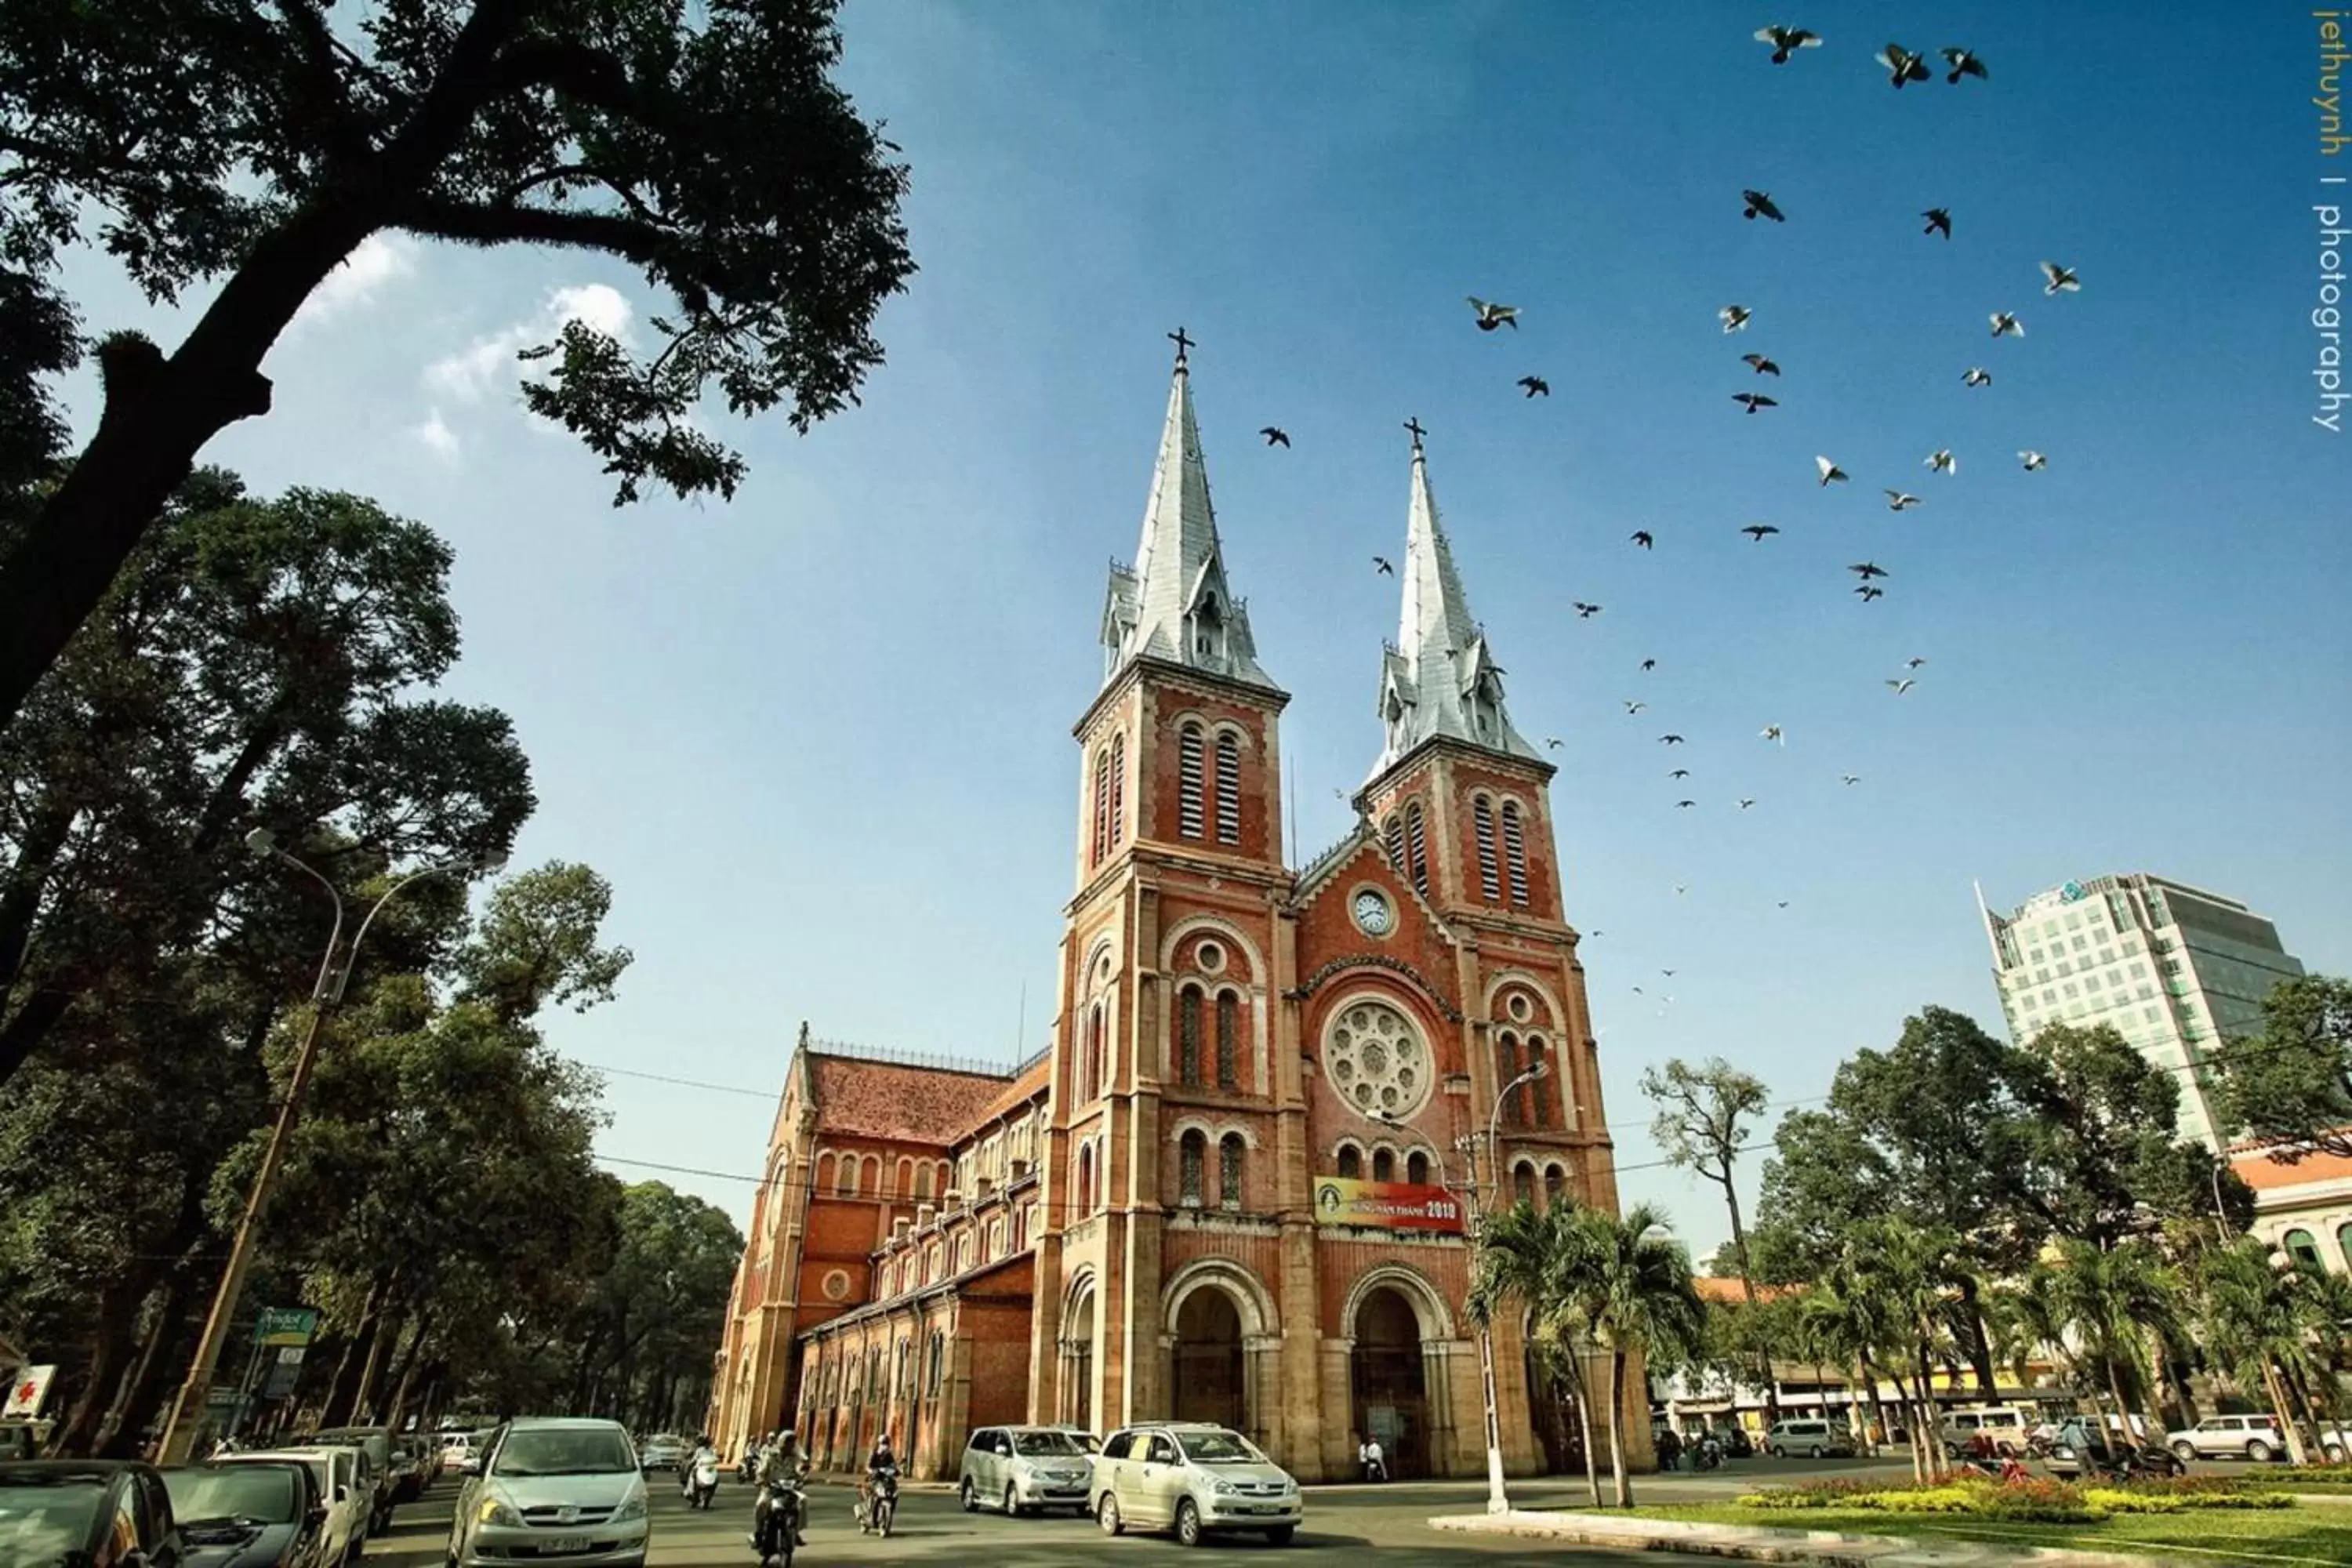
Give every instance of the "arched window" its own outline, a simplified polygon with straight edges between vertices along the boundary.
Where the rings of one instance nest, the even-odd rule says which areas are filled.
[[[1532,1205],[1535,1199],[1536,1186],[1536,1172],[1531,1163],[1522,1161],[1515,1166],[1513,1173],[1514,1198],[1517,1203]]]
[[[1179,836],[1196,839],[1204,837],[1202,761],[1203,733],[1198,722],[1187,721],[1179,731]]]
[[[1337,1173],[1341,1179],[1357,1180],[1361,1179],[1362,1168],[1362,1156],[1360,1149],[1352,1143],[1343,1143],[1339,1148],[1337,1157]]]
[[[1547,1165],[1544,1174],[1544,1184],[1547,1207],[1555,1206],[1560,1202],[1566,1191],[1566,1174],[1562,1166],[1555,1163]]]
[[[929,1200],[933,1194],[933,1167],[927,1162],[915,1167],[912,1175],[912,1186],[913,1195],[919,1200]]]
[[[929,1393],[935,1396],[940,1390],[943,1373],[944,1346],[943,1331],[935,1330],[930,1337],[928,1371],[926,1381]]]
[[[1404,824],[1402,814],[1391,813],[1383,826],[1387,855],[1391,868],[1399,877],[1406,874]]]
[[[1080,1215],[1091,1214],[1095,1206],[1095,1176],[1093,1152],[1091,1143],[1081,1143],[1077,1158],[1076,1195],[1076,1213]]]
[[[1241,1209],[1243,1196],[1244,1141],[1238,1132],[1227,1132],[1220,1142],[1220,1204],[1224,1210]]]
[[[1196,1089],[1202,1084],[1202,994],[1197,988],[1186,987],[1178,994],[1179,1078],[1182,1088]]]
[[[1504,856],[1511,904],[1524,908],[1529,904],[1529,897],[1523,826],[1517,803],[1506,801],[1500,812]]]
[[[2325,1268],[2313,1234],[2306,1229],[2297,1228],[2287,1232],[2283,1238],[2282,1244],[2288,1256],[2296,1263],[2315,1271]]]
[[[1080,1103],[1090,1103],[1103,1096],[1103,1085],[1105,1016],[1102,1004],[1098,1002],[1088,1012],[1083,1051]]]
[[[1394,1180],[1394,1154],[1392,1151],[1384,1147],[1375,1149],[1372,1155],[1371,1167],[1371,1180],[1377,1183],[1389,1183]]]
[[[1426,897],[1429,890],[1425,849],[1425,834],[1423,812],[1419,801],[1412,801],[1405,807],[1406,838],[1409,874],[1417,891]]]
[[[1495,824],[1492,805],[1485,796],[1479,796],[1473,802],[1474,833],[1483,896],[1489,901],[1499,901],[1501,896],[1496,867]]]
[[[1216,1081],[1219,1089],[1230,1090],[1238,1087],[1239,1024],[1237,998],[1230,992],[1218,995],[1216,1005]]]
[[[838,1173],[835,1189],[837,1196],[856,1196],[858,1191],[859,1163],[855,1157],[844,1157],[838,1161]]]
[[[1239,747],[1236,738],[1230,733],[1220,733],[1215,745],[1217,837],[1220,843],[1237,846],[1241,840],[1241,807]]]
[[[2336,1236],[2339,1247],[2348,1268],[2352,1268],[2352,1223],[2348,1223],[2339,1227]]]
[[[1547,1071],[1546,1076],[1532,1079],[1518,1091],[1523,1102],[1519,1108],[1525,1124],[1537,1127],[1551,1125],[1549,1110],[1551,1103],[1549,1091],[1556,1075]],[[1530,1035],[1526,1041],[1526,1065],[1531,1068],[1544,1062],[1545,1043],[1541,1036]]]
[[[1120,733],[1113,736],[1109,752],[1108,839],[1112,847],[1121,843],[1124,837],[1123,790],[1124,784],[1124,735]]]
[[[1498,1086],[1509,1086],[1520,1071],[1517,1037],[1506,1029],[1496,1036],[1496,1070]],[[1503,1101],[1503,1120],[1506,1125],[1520,1125],[1523,1121],[1520,1093],[1514,1089],[1507,1094]]]
[[[1093,784],[1093,822],[1091,864],[1098,865],[1107,855],[1109,844],[1109,806],[1111,759],[1108,747],[1097,751]]]
[[[1427,1155],[1423,1152],[1416,1150],[1408,1154],[1406,1164],[1406,1180],[1409,1184],[1416,1185],[1427,1184],[1429,1177],[1429,1163]]]
[[[1206,1138],[1200,1130],[1186,1131],[1180,1140],[1180,1203],[1186,1206],[1199,1206],[1202,1202]]]

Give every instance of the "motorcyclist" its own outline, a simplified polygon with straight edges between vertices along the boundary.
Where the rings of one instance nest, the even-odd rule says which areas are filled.
[[[759,1500],[758,1509],[762,1514],[767,1507],[768,1489],[774,1485],[798,1482],[810,1468],[808,1458],[802,1452],[794,1429],[785,1428],[776,1434],[762,1453],[755,1478]],[[794,1546],[805,1546],[804,1517],[794,1520]]]
[[[886,1430],[877,1434],[859,1485],[859,1517],[863,1519],[870,1517],[871,1505],[878,1490],[881,1478],[885,1470],[895,1470],[898,1465],[888,1434]]]
[[[698,1435],[696,1445],[687,1461],[687,1493],[690,1499],[698,1490],[700,1474],[707,1466],[715,1485],[720,1461],[709,1433]]]

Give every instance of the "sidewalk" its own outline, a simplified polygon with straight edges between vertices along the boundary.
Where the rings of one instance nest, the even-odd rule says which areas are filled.
[[[1496,1534],[1613,1549],[1665,1552],[1766,1563],[1822,1564],[1829,1568],[1958,1568],[2031,1562],[2082,1568],[2181,1568],[2189,1559],[2100,1551],[2052,1548],[2006,1548],[1945,1541],[1916,1541],[1895,1537],[1688,1522],[1591,1514],[1513,1510],[1507,1514],[1439,1516],[1427,1521],[1433,1528],[1475,1534]]]

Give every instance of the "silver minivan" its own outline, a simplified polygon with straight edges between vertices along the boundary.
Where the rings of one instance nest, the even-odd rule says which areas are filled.
[[[958,1491],[962,1509],[974,1512],[985,1503],[1012,1517],[1033,1510],[1066,1507],[1082,1513],[1088,1509],[1092,1460],[1073,1432],[1055,1426],[1002,1426],[974,1429],[961,1461]]]
[[[1853,1458],[1857,1453],[1854,1439],[1845,1425],[1818,1418],[1793,1418],[1777,1422],[1766,1432],[1763,1446],[1771,1458],[1783,1458],[1798,1453],[1815,1459],[1826,1457]]]
[[[1170,1422],[1124,1429],[1108,1436],[1096,1463],[1092,1509],[1105,1534],[1117,1535],[1129,1528],[1167,1529],[1186,1547],[1197,1546],[1209,1531],[1259,1530],[1276,1546],[1289,1542],[1305,1517],[1304,1499],[1294,1479],[1239,1433],[1211,1424]]]

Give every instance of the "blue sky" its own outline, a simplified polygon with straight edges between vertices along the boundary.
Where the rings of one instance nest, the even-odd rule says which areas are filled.
[[[1001,1058],[1044,1042],[1071,859],[1074,720],[1095,690],[1104,563],[1132,553],[1179,322],[1197,339],[1194,384],[1228,563],[1268,669],[1296,695],[1284,729],[1302,859],[1349,826],[1341,801],[1378,752],[1373,682],[1396,592],[1368,563],[1402,545],[1408,414],[1429,426],[1433,482],[1523,731],[1562,739],[1553,795],[1570,918],[1581,927],[1625,1193],[1663,1201],[1702,1250],[1726,1230],[1713,1189],[1654,1162],[1635,1079],[1648,1062],[1721,1052],[1764,1076],[1782,1105],[1818,1097],[1843,1053],[1891,1041],[1906,1012],[1938,1002],[1999,1023],[1969,881],[2003,907],[2064,879],[2145,868],[2246,899],[2316,968],[2347,966],[2347,438],[2314,427],[2317,41],[2305,7],[1990,6],[1810,5],[1785,13],[1829,39],[1780,68],[1748,36],[1771,12],[1708,5],[851,5],[844,81],[908,152],[917,277],[881,321],[889,357],[858,408],[799,438],[780,420],[730,427],[755,472],[733,505],[656,500],[616,512],[592,458],[516,407],[510,348],[567,312],[628,328],[661,307],[627,271],[552,254],[377,247],[272,354],[279,411],[231,431],[208,453],[263,486],[347,487],[432,523],[455,543],[467,651],[453,687],[516,716],[543,802],[518,856],[586,859],[617,884],[613,934],[638,954],[616,1003],[551,1027],[583,1061],[753,1089],[736,1096],[613,1078],[611,1157],[751,1173],[799,1020],[824,1036]],[[1869,57],[1886,40],[1979,48],[1992,79],[1891,89]],[[94,331],[145,317],[119,279],[85,261],[70,278]],[[1465,294],[1519,304],[1522,331],[1473,331]],[[1884,601],[1857,602],[1844,564],[1870,558],[1892,570]],[[747,1184],[683,1176],[679,1184],[748,1214]],[[2037,261],[2079,268],[2081,293],[2045,299]],[[1742,222],[1746,185],[1770,190],[1789,222]],[[1728,398],[1759,385],[1782,405],[1749,418]],[[1899,699],[1882,684],[1910,656],[1930,660]],[[1990,310],[2018,311],[2028,335],[1991,342]],[[1849,487],[1813,484],[1817,452],[1853,473]],[[1928,205],[1952,210],[1950,242],[1919,233]],[[1785,368],[1759,384],[1737,359],[1753,349]],[[1733,300],[1756,312],[1736,338],[1715,317]],[[1896,517],[1882,485],[1927,500]]]

